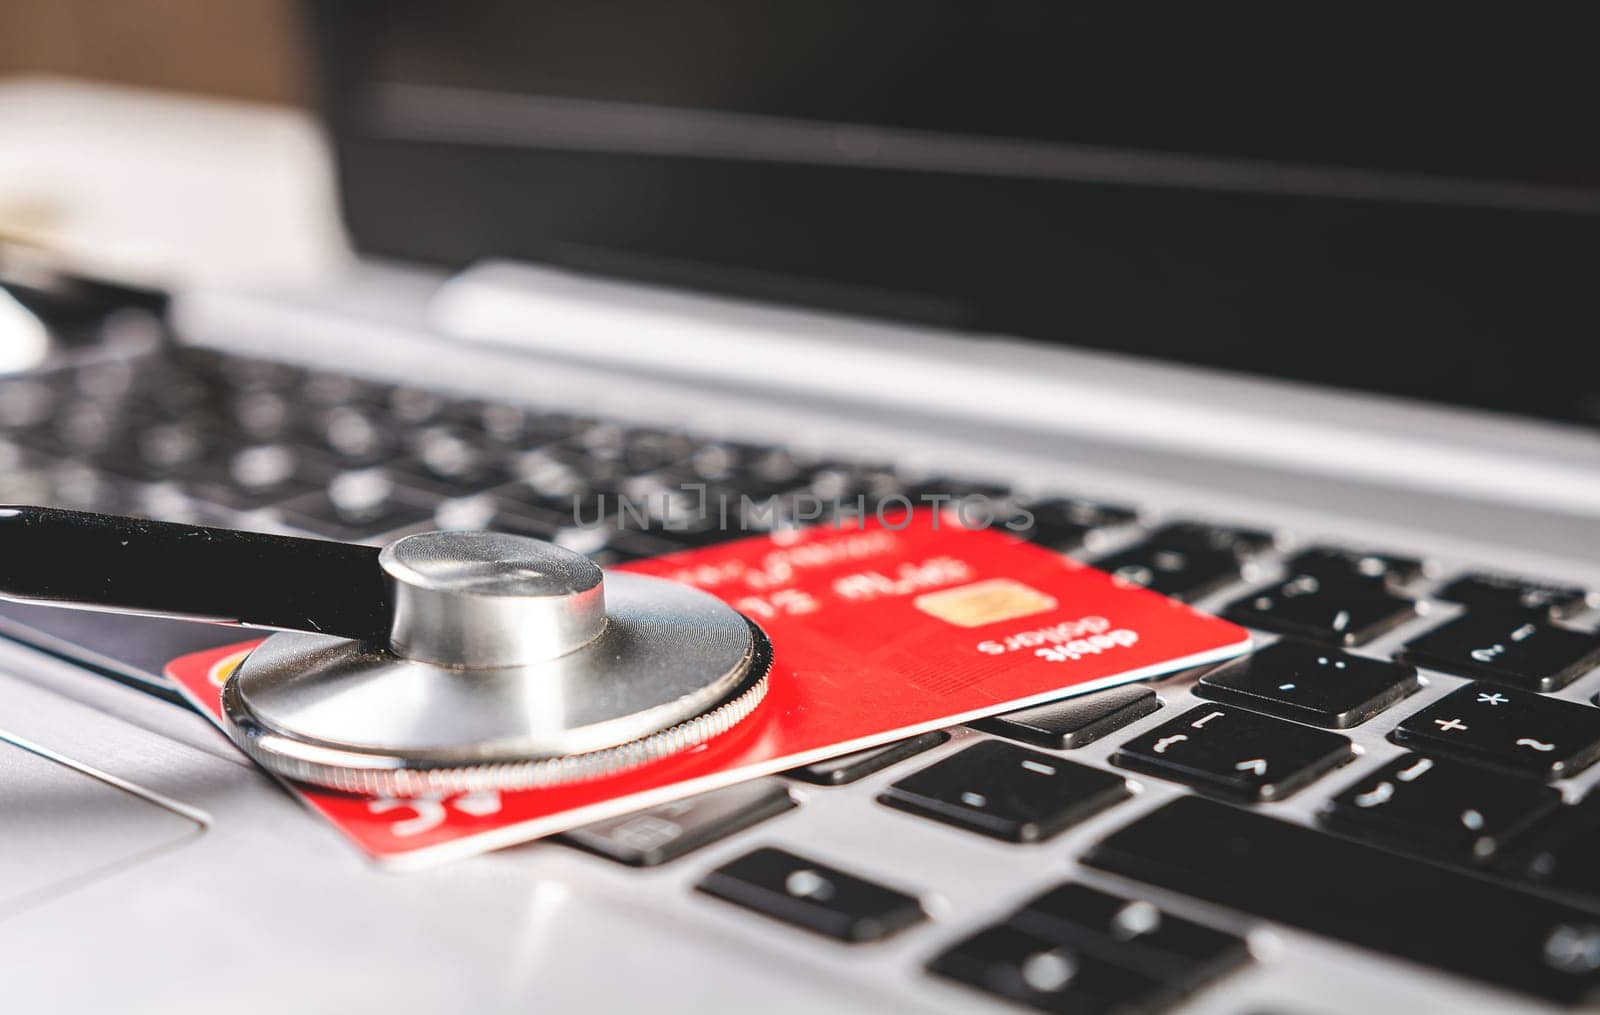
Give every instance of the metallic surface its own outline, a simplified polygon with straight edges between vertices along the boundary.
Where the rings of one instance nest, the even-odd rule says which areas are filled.
[[[538,266],[492,261],[470,268],[443,285],[427,309],[432,325],[468,343],[507,347],[577,365],[587,363],[671,377],[688,375],[729,388],[758,389],[813,405],[822,399],[851,403],[905,421],[925,412],[932,422],[975,437],[980,430],[1042,433],[1175,451],[1190,459],[1264,464],[1293,473],[1306,472],[1600,518],[1600,443],[1584,428],[1097,352],[1040,345],[1002,335],[981,336],[759,304],[685,291],[631,285]]]
[[[0,738],[0,812],[6,816],[0,842],[0,917],[85,880],[107,875],[146,856],[173,847],[202,831],[199,822],[144,796],[21,745]]]
[[[574,651],[598,638],[606,624],[606,601],[600,568],[584,556],[545,541],[503,533],[448,531],[413,534],[385,546],[378,560],[391,582],[393,616],[389,647],[397,656],[422,662],[461,667],[508,667],[539,663]]]
[[[541,788],[611,775],[682,751],[722,734],[749,716],[767,695],[772,651],[764,635],[751,626],[756,646],[742,677],[725,698],[686,720],[615,746],[549,757],[439,765],[423,762],[381,768],[370,754],[317,745],[271,731],[249,717],[239,702],[238,685],[231,681],[223,688],[222,699],[234,742],[254,760],[283,777],[346,792],[388,797],[426,797]]]
[[[255,1010],[518,1013],[536,1009],[697,1013],[758,1005],[763,1013],[998,1012],[1005,1007],[925,975],[930,956],[1067,878],[1115,892],[1140,892],[1137,884],[1077,865],[1072,858],[1116,827],[1187,791],[1171,783],[1139,777],[1140,794],[1039,847],[1020,848],[883,808],[874,799],[889,784],[984,737],[959,729],[948,744],[843,788],[794,787],[798,809],[648,873],[546,842],[398,875],[375,868],[227,745],[204,718],[39,653],[0,641],[0,727],[206,812],[207,830],[181,846],[98,880],[62,886],[40,904],[0,922],[0,989],[17,1010],[207,1012],[246,996]],[[198,339],[411,381],[424,375],[456,390],[641,421],[674,422],[729,439],[790,439],[818,449],[1135,503],[1151,522],[1196,515],[1276,526],[1293,548],[1327,537],[1417,552],[1437,562],[1442,575],[1473,565],[1600,586],[1600,525],[1592,512],[1517,509],[1470,499],[1470,493],[1530,465],[1570,475],[1578,491],[1593,473],[1532,433],[1485,441],[1496,420],[1454,428],[1462,414],[1321,392],[1317,401],[1346,401],[1359,423],[1307,406],[1302,388],[1250,382],[1256,427],[1213,432],[1226,456],[1197,456],[1187,442],[1151,432],[1110,444],[1043,420],[1025,426],[1005,400],[990,398],[990,415],[931,423],[950,387],[927,387],[920,415],[879,402],[783,398],[753,387],[624,375],[430,339],[420,317],[428,279],[373,271],[318,305],[213,295],[190,331]],[[1192,1015],[1236,1015],[1239,1011],[1477,1013],[1544,1010],[1524,999],[1170,894],[1144,893],[1176,914],[1250,935],[1258,962],[1182,1004]],[[922,895],[933,917],[926,925],[862,951],[811,936],[691,891],[703,874],[759,845],[777,845]],[[1324,449],[1348,462],[1373,433],[1403,435],[1418,428],[1477,450],[1496,472],[1442,466],[1426,487],[1357,480],[1309,453],[1292,469],[1257,440],[1279,420],[1303,422],[1308,412],[1328,423]],[[1223,414],[1240,408],[1238,388],[1208,373],[1037,351],[1110,394],[1170,393]],[[1399,755],[1385,737],[1396,721],[1460,686],[1460,679],[1428,672],[1428,688],[1349,734],[1364,753],[1342,771],[1263,811],[1308,826],[1327,797]],[[1098,767],[1123,742],[1197,703],[1187,675],[1156,686],[1167,707],[1098,743],[1056,756]],[[1434,601],[1434,612],[1358,651],[1379,658],[1456,608]],[[953,371],[982,351],[945,355],[955,337],[906,347]],[[1600,670],[1554,695],[1578,703],[1600,692]],[[1569,799],[1600,788],[1599,765],[1562,784]],[[21,803],[47,816],[70,801]],[[1138,536],[1129,531],[1095,547],[1110,551]],[[1213,607],[1240,593],[1240,584],[1201,603]],[[1260,582],[1276,575],[1276,554],[1263,563]],[[826,382],[845,370],[806,372]]]
[[[407,794],[470,786],[504,788],[546,785],[605,774],[702,741],[748,713],[756,702],[746,700],[758,638],[745,618],[707,593],[661,579],[618,572],[607,578],[607,617],[601,634],[575,652],[521,666],[460,668],[401,658],[351,641],[291,632],[274,635],[247,657],[227,683],[223,701],[232,737],[254,757],[279,774],[342,789],[357,788]],[[737,708],[707,716],[732,700],[744,703]]]

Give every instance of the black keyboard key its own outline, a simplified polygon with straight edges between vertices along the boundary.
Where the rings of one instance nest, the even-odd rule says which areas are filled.
[[[975,721],[970,724],[975,729],[1047,748],[1072,749],[1083,747],[1159,709],[1162,704],[1155,690],[1139,685],[1126,685],[1031,707]]]
[[[618,496],[606,499],[607,510],[616,509],[609,522],[621,530],[642,533],[683,546],[699,546],[745,536],[739,519],[740,503],[737,496],[706,485],[680,486],[659,473],[623,480]],[[600,501],[597,497],[594,510],[600,511]]]
[[[230,513],[191,496],[175,484],[163,483],[134,488],[129,515],[157,520],[191,524],[237,526],[237,519]]]
[[[1524,611],[1537,614],[1547,619],[1564,619],[1582,611],[1586,604],[1586,590],[1580,587],[1487,573],[1469,573],[1452,580],[1436,593],[1437,598],[1460,603],[1469,607],[1493,611]]]
[[[926,915],[918,898],[868,881],[777,848],[760,848],[710,872],[696,887],[700,891],[807,930],[846,942],[877,941],[924,920]]]
[[[649,428],[626,428],[607,423],[600,423],[584,431],[577,439],[577,443],[596,454],[616,458],[628,472],[636,474],[652,472],[687,461],[696,447],[694,439],[683,433]]]
[[[1178,521],[1163,524],[1151,532],[1148,540],[1153,544],[1182,549],[1224,551],[1242,559],[1252,557],[1271,548],[1275,540],[1274,534],[1265,530],[1192,521]]]
[[[85,459],[102,453],[125,435],[126,415],[119,407],[91,401],[67,401],[48,420],[14,436],[17,442],[56,457],[75,459]]]
[[[64,397],[58,384],[52,383],[48,376],[17,376],[0,379],[0,432],[24,431],[47,422]]]
[[[1541,780],[1570,776],[1600,758],[1600,709],[1495,684],[1475,682],[1460,687],[1428,707],[1404,720],[1390,735],[1395,742],[1412,749],[1495,767]]]
[[[685,479],[710,482],[727,482],[742,474],[748,474],[749,460],[773,449],[745,446],[746,451],[741,451],[741,445],[718,441],[705,441],[696,445],[682,469]],[[790,476],[799,472],[797,468]]]
[[[593,481],[571,464],[537,457],[539,453],[531,453],[521,465],[526,467],[525,479],[494,491],[496,496],[525,510],[562,518],[569,524],[599,524],[616,513],[615,498],[594,488]]]
[[[198,368],[194,363],[184,364],[171,357],[157,355],[148,361],[158,365],[155,372],[142,374],[138,382],[139,396],[147,406],[166,418],[181,419],[192,413],[214,412],[231,393],[213,367]]]
[[[94,463],[107,472],[146,482],[156,482],[185,479],[198,474],[219,451],[214,435],[195,422],[158,422],[128,421],[130,430],[123,438],[93,457]]]
[[[457,529],[481,529],[531,537],[551,541],[561,538],[561,518],[515,510],[491,494],[478,494],[471,496],[448,499],[439,503],[434,510],[433,522],[440,530]]]
[[[386,469],[419,486],[451,497],[468,495],[510,482],[516,479],[502,452],[469,439],[463,433],[444,427],[430,427],[415,435],[410,441],[414,454],[386,464]]]
[[[221,417],[244,443],[276,443],[289,439],[297,430],[301,421],[297,417],[297,405],[286,393],[270,390],[251,390],[228,394],[219,409]]]
[[[1173,991],[1160,980],[1086,954],[1080,950],[1013,926],[1001,925],[979,931],[939,955],[927,965],[932,974],[1040,1011],[1056,1013],[1098,1013],[1151,1011],[1172,1000]]]
[[[561,835],[561,841],[631,866],[655,866],[665,863],[792,809],[795,805],[787,789],[774,780],[754,780],[578,828]]]
[[[1097,528],[1110,527],[1131,524],[1138,519],[1138,511],[1130,506],[1070,497],[1049,497],[1027,502],[1027,506],[1040,524],[1082,524]]]
[[[286,444],[257,444],[232,449],[185,484],[196,496],[234,510],[250,511],[323,490],[335,473],[325,460],[306,449]]]
[[[80,511],[135,516],[146,516],[137,485],[101,473],[80,462],[65,462],[48,471],[46,505]]]
[[[1506,843],[1560,806],[1561,794],[1551,787],[1447,760],[1407,754],[1351,785],[1326,804],[1321,817],[1330,828],[1406,852],[1414,852],[1460,863],[1486,863],[1499,853]]]
[[[682,529],[666,527],[646,529],[649,538],[661,540],[672,545],[669,551],[710,546],[736,539],[742,538],[750,534],[731,527],[726,529],[713,526],[690,529]]]
[[[192,368],[211,372],[224,387],[242,391],[257,391],[264,390],[289,391],[298,389],[303,382],[304,374],[300,368],[285,363],[195,349],[180,350],[185,357],[192,357]]]
[[[892,466],[879,464],[836,463],[825,466],[809,476],[807,487],[808,491],[823,501],[830,510],[836,500],[847,511],[862,507],[870,512],[888,496],[901,493],[904,485]]]
[[[447,410],[444,417],[447,421],[467,428],[471,433],[507,450],[526,450],[569,439],[587,429],[589,422],[567,414],[543,412],[510,403],[475,400],[455,401]]]
[[[592,425],[581,429],[565,444],[568,449],[578,449],[587,453],[618,458],[626,443],[626,429],[620,424],[612,421],[596,420]]]
[[[1325,581],[1368,581],[1390,586],[1403,586],[1421,577],[1424,572],[1424,563],[1420,558],[1383,553],[1370,552],[1335,546],[1319,545],[1302,550],[1288,561],[1287,569],[1290,573],[1311,575]]]
[[[627,561],[671,552],[675,547],[668,543],[632,532],[623,533],[601,527],[576,527],[568,525],[558,529],[550,541],[584,555],[604,567]]]
[[[1327,582],[1310,575],[1298,575],[1276,585],[1247,595],[1227,605],[1222,614],[1237,623],[1269,631],[1341,646],[1355,646],[1367,643],[1417,615],[1413,601],[1389,594],[1380,587],[1346,582]]]
[[[1004,743],[986,740],[893,784],[879,799],[890,806],[1011,842],[1040,841],[1131,795],[1125,780],[1115,774]]]
[[[1330,770],[1348,762],[1354,756],[1349,738],[1228,706],[1202,705],[1123,744],[1111,759],[1119,765],[1244,801],[1270,801],[1284,798]]]
[[[1014,531],[1016,535],[1059,553],[1069,553],[1082,547],[1095,528],[1089,526],[1070,523],[1042,524],[1036,523]]]
[[[784,773],[789,777],[817,785],[838,786],[852,783],[946,742],[950,735],[942,731],[933,731],[886,745],[854,752],[794,769]]]
[[[731,442],[720,442],[714,445],[704,446],[691,456],[690,465],[697,473],[708,478],[718,478],[748,490],[752,496],[796,488],[815,470],[817,464],[789,450],[779,447]]]
[[[1241,574],[1239,561],[1231,551],[1216,549],[1174,547],[1148,540],[1134,546],[1100,558],[1092,562],[1094,566],[1125,582],[1142,586],[1184,602],[1194,601],[1237,581]]]
[[[407,427],[418,427],[434,422],[453,408],[449,399],[435,392],[407,386],[397,386],[389,389],[383,399],[383,405],[395,421]]]
[[[388,387],[381,383],[355,377],[346,373],[321,370],[303,372],[299,386],[300,398],[316,406],[344,406],[365,403],[362,408],[379,411],[387,395]]]
[[[0,503],[17,504],[38,503],[47,497],[51,485],[50,472],[54,461],[50,456],[28,450],[8,440],[0,439],[0,497],[4,498]]]
[[[318,411],[310,416],[302,436],[306,443],[336,460],[341,467],[349,469],[367,468],[391,460],[403,451],[401,433],[397,427],[383,418],[378,409],[367,406],[339,405],[325,411]]]
[[[696,479],[694,483],[704,485],[703,495],[696,485],[685,488],[698,500],[704,500],[704,508],[699,517],[705,519],[701,524],[728,529],[735,537],[770,530],[792,519],[798,507],[805,507],[787,494],[771,495],[752,495],[742,485],[721,482],[705,483]],[[855,503],[840,504],[846,514],[855,513]],[[893,510],[897,504],[884,509]]]
[[[1554,626],[1524,613],[1472,611],[1407,643],[1400,657],[1418,666],[1544,692],[1560,689],[1600,663],[1600,636]]]
[[[358,541],[405,528],[424,526],[431,522],[437,498],[398,486],[378,469],[339,474],[330,482],[327,490],[288,501],[277,509],[284,521],[300,529],[330,538]]]
[[[1336,649],[1285,639],[1205,674],[1193,689],[1197,695],[1325,728],[1342,729],[1358,725],[1420,688],[1421,684],[1413,666],[1360,657]]]
[[[1011,496],[1010,488],[1002,484],[972,479],[935,476],[907,484],[904,493],[919,508],[928,507],[936,510],[947,507],[955,501],[970,497],[999,501]]]
[[[1145,900],[1135,900],[1094,889],[1084,884],[1068,882],[1027,902],[1007,923],[1161,980],[1191,990],[1250,960],[1246,942],[1241,937],[1170,915]]]
[[[1600,904],[1600,844],[1600,794],[1592,792],[1576,805],[1561,807],[1513,849],[1505,854],[1496,872],[1553,893],[1576,899],[1591,907]]]
[[[1073,498],[1050,497],[1026,502],[1022,505],[1033,516],[1032,524],[1014,531],[1017,535],[1061,552],[1077,549],[1090,533],[1102,528],[1128,524],[1137,519],[1137,513],[1134,509],[1118,505],[1110,505]]]
[[[105,404],[113,404],[126,399],[134,393],[139,373],[139,365],[135,360],[120,358],[87,363],[70,369],[69,373],[77,393],[81,397]]]
[[[1592,914],[1467,874],[1191,795],[1171,802],[1102,840],[1085,858],[1090,865],[1156,886],[1404,960],[1469,977],[1561,1004],[1593,999],[1600,988],[1600,923]]]

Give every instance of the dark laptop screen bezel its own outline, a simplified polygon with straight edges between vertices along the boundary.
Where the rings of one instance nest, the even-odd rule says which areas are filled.
[[[996,19],[961,3],[817,2],[804,17],[730,0],[683,5],[317,0],[309,5],[347,226],[362,252],[456,268],[487,258],[521,259],[625,278],[1595,425],[1600,412],[1600,152],[1572,137],[1592,60],[1562,61],[1581,26],[1514,21],[1517,9],[1453,18],[1450,48],[1441,50],[1439,25],[1420,15],[1359,16],[1299,33],[1279,4],[1217,12],[1204,5],[1017,5]],[[1439,78],[1414,95],[1403,82],[1421,67]],[[952,91],[950,75],[999,83]],[[1243,108],[1208,113],[1205,98]]]

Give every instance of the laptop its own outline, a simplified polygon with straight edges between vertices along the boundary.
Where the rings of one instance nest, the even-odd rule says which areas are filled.
[[[7,604],[0,608],[1,990],[17,1011],[601,1011],[1128,1011],[1261,1012],[1562,1010],[1600,998],[1600,633],[1599,166],[1572,126],[1586,121],[1586,32],[1486,13],[1307,16],[1285,8],[827,3],[782,8],[708,4],[312,3],[305,8],[346,227],[362,259],[312,291],[10,289],[67,350],[42,367],[0,379],[6,500],[377,543],[433,527],[487,527],[555,540],[609,565],[742,536],[687,512],[639,530],[576,524],[598,495],[684,486],[840,500],[975,494],[1028,509],[1033,541],[1250,628],[1255,648],[1240,660],[949,729],[535,842],[404,874],[380,870],[231,747],[161,674],[172,657],[238,640],[237,629]]]

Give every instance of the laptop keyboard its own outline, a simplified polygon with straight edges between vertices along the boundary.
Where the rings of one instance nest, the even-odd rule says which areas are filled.
[[[922,953],[930,981],[1047,1011],[1152,1011],[1224,980],[1252,961],[1238,928],[1263,919],[1556,1003],[1575,1003],[1600,991],[1600,791],[1571,803],[1561,784],[1600,758],[1600,708],[1556,693],[1600,666],[1592,596],[1562,580],[1478,570],[1436,578],[1407,548],[1332,543],[1281,547],[1278,532],[1185,517],[1142,528],[1138,506],[1084,499],[1071,490],[1023,500],[1004,485],[963,477],[904,477],[891,463],[833,460],[769,446],[437,393],[203,350],[171,348],[138,359],[90,364],[0,381],[0,500],[373,542],[432,527],[484,527],[548,538],[610,564],[735,537],[694,506],[728,497],[810,493],[822,501],[977,492],[1032,512],[1030,539],[1182,600],[1203,603],[1260,633],[1254,654],[1206,672],[1188,689],[1118,688],[811,765],[789,775],[639,812],[565,835],[564,843],[626,866],[694,865],[704,849],[722,858],[695,875],[702,896],[686,904],[737,907],[854,947],[941,923],[923,897],[941,888],[834,866],[783,847],[782,823],[804,819],[807,794],[845,793],[865,782],[891,842],[898,822],[919,822],[1022,850],[1091,820],[1112,823],[1080,862],[1226,911],[1210,924],[1176,916],[1149,900],[1067,881],[996,920],[964,927]],[[0,607],[6,633],[102,668],[123,617],[36,639],[27,608]],[[1350,731],[1376,729],[1407,752],[1360,774]],[[616,494],[678,497],[660,517],[616,519]],[[1119,821],[1144,780],[1187,788],[1159,807]],[[1374,654],[1368,647],[1404,624],[1418,628],[1398,649]],[[1309,820],[1274,815],[1285,798],[1318,800]],[[1419,708],[1407,699],[1437,683],[1455,689]]]

